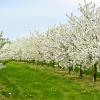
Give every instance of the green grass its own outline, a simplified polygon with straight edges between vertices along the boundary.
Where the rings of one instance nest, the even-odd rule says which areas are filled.
[[[67,74],[67,72],[61,70],[56,68],[53,68],[45,66],[43,67],[39,65],[35,65],[23,63],[21,63],[11,62],[6,65],[7,67],[3,69],[0,70],[0,100],[99,100],[100,98],[100,79],[97,79],[97,82],[92,84],[91,77],[86,77],[82,79],[79,78],[77,74],[73,73],[70,75]],[[9,94],[10,93],[12,94]]]

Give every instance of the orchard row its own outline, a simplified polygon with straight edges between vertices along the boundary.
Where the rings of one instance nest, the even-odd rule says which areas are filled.
[[[93,69],[93,81],[96,81],[96,72],[100,70],[99,66],[100,60],[100,8],[94,7],[96,6],[92,3],[88,3],[84,2],[84,5],[79,5],[79,7],[80,15],[76,16],[72,15],[74,14],[68,15],[67,14],[68,19],[66,24],[60,24],[60,25],[49,28],[48,29],[46,32],[41,33],[37,31],[35,31],[29,36],[31,37],[24,38],[20,38],[15,41],[11,41],[10,43],[6,43],[0,51],[0,59],[3,60],[9,60],[28,61],[39,62],[51,63],[54,65],[52,66],[58,66],[62,68],[69,69],[69,74],[71,68],[75,69],[75,67],[79,67],[80,71],[80,75],[82,78],[83,72],[83,71],[89,69],[87,68],[91,68],[92,71]]]

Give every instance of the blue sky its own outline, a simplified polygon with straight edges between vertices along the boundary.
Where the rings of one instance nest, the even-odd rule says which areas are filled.
[[[12,40],[16,39],[16,37],[28,36],[30,35],[30,31],[33,32],[34,30],[45,31],[50,27],[58,24],[61,22],[62,23],[66,23],[67,20],[66,13],[70,14],[71,13],[78,14],[78,4],[83,2],[83,0],[0,0],[0,30],[3,30],[4,32],[6,37],[10,38]],[[96,3],[99,7],[100,1],[100,0],[92,0],[92,1]],[[91,0],[87,0],[87,1],[91,1]]]

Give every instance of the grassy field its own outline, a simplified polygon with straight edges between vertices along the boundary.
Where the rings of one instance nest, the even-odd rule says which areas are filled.
[[[6,65],[7,67],[3,69],[0,70],[0,100],[100,100],[100,79],[97,79],[97,82],[95,83],[92,82],[90,77],[86,77],[82,79],[79,78],[77,74],[73,73],[70,75],[66,74],[68,73],[59,69],[49,67],[45,66],[43,67],[39,65],[35,65],[23,63],[22,63],[11,62]]]

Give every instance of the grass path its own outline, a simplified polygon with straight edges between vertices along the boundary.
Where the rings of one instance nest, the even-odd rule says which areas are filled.
[[[55,68],[45,67],[38,66],[36,65],[32,65],[24,63],[19,63],[11,62],[6,65],[7,67],[4,69],[0,70],[0,100],[100,100],[100,82],[98,78],[98,81],[95,83],[93,83],[89,80],[85,78],[86,79],[80,79],[74,75],[72,74],[71,76],[67,75],[64,71],[61,71]],[[76,77],[73,77],[74,76]]]

